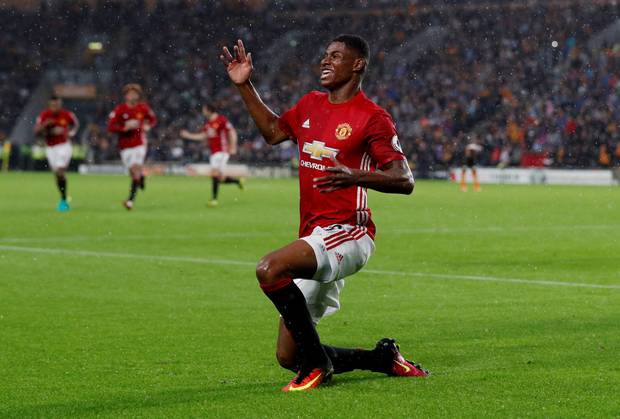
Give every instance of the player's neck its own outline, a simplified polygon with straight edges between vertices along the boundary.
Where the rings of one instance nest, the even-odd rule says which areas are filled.
[[[335,104],[339,104],[344,103],[348,101],[361,91],[361,83],[356,81],[354,82],[350,82],[336,89],[329,91],[328,95],[328,99],[330,103]]]
[[[135,107],[138,103],[137,101],[135,102],[126,102],[126,105],[131,108]]]
[[[210,120],[208,121],[213,121],[220,115],[217,113],[212,113],[208,119]]]

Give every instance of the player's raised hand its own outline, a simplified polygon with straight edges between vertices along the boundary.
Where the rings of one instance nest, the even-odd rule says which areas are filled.
[[[244,45],[242,41],[239,39],[234,47],[234,57],[226,46],[223,49],[220,59],[226,67],[229,76],[232,82],[239,85],[248,81],[253,69],[251,53],[246,53]]]
[[[322,193],[327,193],[352,186],[357,184],[360,174],[358,170],[349,168],[338,161],[335,155],[329,157],[334,165],[333,167],[328,167],[324,170],[331,173],[330,175],[313,179],[314,181],[314,187],[318,189]]]

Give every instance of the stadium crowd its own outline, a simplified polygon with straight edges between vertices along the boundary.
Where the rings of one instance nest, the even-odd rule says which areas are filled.
[[[290,2],[264,10],[214,8],[203,2],[188,2],[181,7],[173,2],[160,2],[148,13],[139,2],[108,2],[87,12],[94,31],[109,38],[106,55],[114,71],[107,92],[98,99],[97,114],[87,133],[93,160],[117,159],[112,139],[104,130],[107,113],[120,98],[120,86],[131,80],[145,85],[148,100],[160,119],[150,138],[150,159],[187,161],[205,158],[200,145],[179,139],[180,128],[198,129],[203,119],[199,113],[201,103],[214,102],[237,128],[240,140],[239,160],[267,164],[293,161],[297,151],[291,146],[269,147],[263,142],[216,58],[222,45],[244,38],[256,61],[256,84],[267,103],[282,112],[307,91],[318,88],[318,62],[322,49],[331,36],[341,32],[359,33],[369,39],[373,54],[365,88],[369,95],[392,113],[401,134],[401,142],[411,161],[422,174],[460,164],[465,145],[472,140],[483,145],[481,164],[510,166],[527,163],[567,167],[603,167],[620,165],[620,133],[618,129],[620,93],[618,48],[612,44],[591,51],[586,44],[598,32],[614,21],[620,6],[591,4],[556,7],[539,5],[520,8],[518,1],[487,9],[484,14],[469,7],[435,8],[395,7],[393,2],[361,1],[357,11],[327,7],[292,13]],[[432,39],[428,47],[411,60],[417,39],[428,30],[441,28],[445,36]],[[32,81],[3,83],[12,95],[29,96],[14,86],[32,89]],[[10,121],[16,114],[3,111],[2,121]],[[16,109],[24,103],[16,100],[12,104]],[[33,59],[44,60],[38,52]]]
[[[68,46],[71,46],[77,32],[83,11],[80,7],[67,7],[62,15],[58,15],[55,11],[44,7],[36,13],[27,13],[19,12],[13,9],[0,9],[0,79],[0,139],[8,136],[11,129],[17,117],[40,80],[43,70],[51,67],[62,62]]]

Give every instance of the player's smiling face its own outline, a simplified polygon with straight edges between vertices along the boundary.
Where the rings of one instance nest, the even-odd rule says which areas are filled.
[[[56,113],[60,110],[62,105],[60,100],[58,99],[56,100],[50,100],[49,103],[49,108],[52,112]]]
[[[357,72],[360,65],[360,59],[356,53],[348,48],[343,42],[331,42],[328,46],[321,60],[320,67],[320,82],[323,87],[329,90],[335,89],[349,82]]]
[[[128,90],[125,94],[124,99],[125,97],[125,100],[128,104],[133,105],[137,103],[140,98],[140,97],[139,93],[134,90]]]

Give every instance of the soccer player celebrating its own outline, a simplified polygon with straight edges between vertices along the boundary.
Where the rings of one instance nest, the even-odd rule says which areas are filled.
[[[466,181],[466,175],[468,167],[471,170],[473,182],[473,189],[476,193],[481,191],[480,183],[478,181],[476,165],[478,155],[483,149],[481,145],[476,141],[472,141],[466,145],[464,152],[464,158],[461,173],[461,178],[460,187],[462,192],[467,192],[468,189]]]
[[[212,199],[209,203],[210,206],[218,206],[219,183],[228,183],[237,184],[242,190],[244,185],[243,179],[241,179],[225,176],[224,171],[230,156],[237,154],[237,143],[238,137],[235,129],[225,116],[220,114],[212,104],[205,104],[202,108],[202,112],[206,119],[202,132],[192,133],[185,129],[180,132],[181,137],[188,140],[199,141],[206,141],[210,152],[210,159],[212,183]]]
[[[400,376],[425,376],[429,373],[402,356],[394,339],[382,338],[373,350],[347,349],[322,345],[314,325],[324,316],[339,310],[339,297],[344,278],[357,272],[367,263],[374,250],[375,229],[367,203],[367,188],[387,193],[412,194],[414,180],[400,146],[394,123],[387,112],[367,98],[360,87],[369,63],[369,47],[365,40],[355,35],[340,35],[329,43],[320,64],[321,71],[320,82],[327,92],[311,92],[302,97],[296,105],[279,117],[264,103],[251,83],[252,59],[240,39],[234,49],[234,55],[225,47],[220,58],[267,143],[276,144],[289,140],[296,142],[299,148],[300,216],[299,239],[263,257],[257,265],[256,274],[261,288],[281,314],[276,354],[280,365],[298,374],[282,391],[304,391],[329,382],[333,373],[362,369]]]
[[[147,143],[146,134],[156,123],[156,116],[147,103],[139,101],[143,95],[141,85],[132,83],[124,86],[122,90],[125,102],[119,105],[111,112],[108,122],[108,132],[118,134],[118,144],[123,164],[128,168],[131,179],[131,184],[129,198],[122,203],[128,211],[133,208],[138,189],[145,190],[145,179],[143,171],[143,166],[147,150]]]
[[[62,101],[59,97],[53,96],[49,99],[48,108],[41,112],[36,121],[34,130],[36,135],[43,136],[46,142],[46,154],[49,166],[55,175],[58,189],[60,193],[61,197],[57,209],[62,212],[69,211],[70,207],[67,201],[67,182],[65,173],[71,159],[72,151],[70,140],[77,132],[79,128],[79,122],[74,113],[62,108]]]

